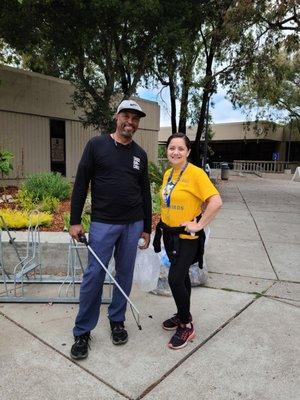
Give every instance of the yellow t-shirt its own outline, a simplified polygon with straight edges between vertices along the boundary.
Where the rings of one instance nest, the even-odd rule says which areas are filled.
[[[163,182],[160,193],[161,201],[161,218],[163,222],[171,227],[180,226],[181,223],[187,221],[191,221],[201,213],[201,206],[208,198],[219,193],[206,174],[203,170],[190,163],[189,163],[171,193],[170,198],[170,205],[168,208],[163,198],[163,191],[167,184],[172,169],[167,170],[164,175]],[[180,168],[173,171],[172,182],[175,184],[181,172]],[[191,239],[195,239],[198,237],[182,234],[180,238]]]

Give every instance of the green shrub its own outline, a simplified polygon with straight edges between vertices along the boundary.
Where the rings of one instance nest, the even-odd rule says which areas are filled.
[[[161,203],[160,198],[159,187],[158,189],[154,183],[151,183],[151,189],[152,207],[152,212],[155,213],[160,213],[160,209]]]
[[[43,198],[42,202],[39,205],[38,209],[39,209],[44,212],[55,213],[57,210],[59,205],[59,201],[57,198],[49,196],[48,196],[44,198]]]
[[[14,157],[12,153],[6,150],[2,149],[0,149],[0,172],[2,175],[8,175],[10,171],[11,170],[13,169],[12,162],[12,160]]]
[[[70,182],[59,173],[49,173],[45,172],[43,173],[39,173],[28,176],[22,186],[22,190],[25,189],[32,197],[34,203],[37,203],[48,197],[53,197],[57,199],[62,200],[66,199],[70,197],[71,190],[71,186]]]
[[[164,171],[160,166],[158,166],[152,162],[149,162],[148,167],[149,177],[150,183],[154,183],[157,189],[161,187],[163,179]]]
[[[64,223],[64,227],[63,229],[64,231],[68,231],[70,226],[70,213],[64,213],[63,216]]]
[[[23,209],[27,211],[29,211],[33,210],[37,208],[37,205],[34,203],[32,195],[25,189],[21,189],[19,190],[18,191],[16,201],[19,206]]]
[[[17,204],[23,209],[27,211],[37,210],[40,211],[46,212],[53,213],[57,211],[59,205],[59,201],[57,198],[49,196],[44,197],[41,201],[37,201],[37,200],[33,198],[33,196],[27,189],[23,188],[18,191],[17,198]]]
[[[160,199],[160,194],[159,194],[162,183],[165,170],[161,165],[157,165],[151,162],[149,162],[149,167],[148,165],[150,183],[151,187],[152,209],[153,213],[160,213],[161,202]]]
[[[83,214],[82,217],[82,225],[85,232],[88,232],[90,227],[90,215],[86,214]],[[64,213],[64,231],[68,231],[70,227],[70,213]]]
[[[89,192],[86,199],[83,210],[83,214],[89,214],[90,216],[91,212],[91,193]]]

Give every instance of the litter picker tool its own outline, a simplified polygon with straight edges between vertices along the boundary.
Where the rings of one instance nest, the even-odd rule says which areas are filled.
[[[85,235],[81,235],[80,237],[79,235],[79,242],[85,244],[87,248],[90,252],[95,258],[104,270],[109,276],[113,282],[123,295],[126,299],[130,305],[131,310],[135,321],[136,322],[139,329],[139,330],[143,330],[140,324],[140,313],[136,307],[129,298],[112,275],[94,251],[89,244]],[[137,318],[134,312],[135,311],[137,315]]]

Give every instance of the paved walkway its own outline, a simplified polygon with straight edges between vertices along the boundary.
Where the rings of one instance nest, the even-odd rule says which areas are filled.
[[[211,237],[205,254],[210,273],[206,287],[194,288],[192,294],[192,307],[197,333],[196,339],[185,348],[179,351],[169,350],[166,345],[171,334],[161,330],[161,321],[170,316],[174,310],[172,298],[146,294],[134,289],[132,297],[142,312],[143,330],[139,332],[129,312],[127,324],[130,340],[126,346],[114,346],[110,341],[106,310],[104,305],[100,323],[93,333],[90,356],[86,360],[76,363],[69,358],[69,350],[72,343],[71,329],[77,309],[77,305],[0,304],[0,394],[2,400],[74,400],[133,399],[244,400],[295,400],[299,398],[300,386],[299,378],[300,356],[299,308],[300,300],[300,183],[249,176],[231,176],[229,181],[219,182],[224,205],[211,227]]]

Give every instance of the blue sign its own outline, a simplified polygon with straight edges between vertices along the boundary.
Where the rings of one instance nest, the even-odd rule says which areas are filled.
[[[277,151],[276,153],[272,153],[272,160],[274,161],[278,161],[279,159],[279,154]]]

